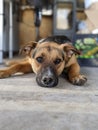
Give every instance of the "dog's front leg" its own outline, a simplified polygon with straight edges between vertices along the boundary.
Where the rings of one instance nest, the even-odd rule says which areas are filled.
[[[87,80],[87,78],[83,75],[80,74],[80,67],[78,63],[75,63],[71,65],[68,72],[68,76],[71,83],[75,85],[83,85]]]
[[[13,65],[12,65],[9,67],[5,69],[0,70],[0,78],[6,78],[12,75],[13,74],[20,72],[24,73],[28,73],[32,72],[32,70],[31,65],[27,62],[22,62],[24,63],[20,63]]]

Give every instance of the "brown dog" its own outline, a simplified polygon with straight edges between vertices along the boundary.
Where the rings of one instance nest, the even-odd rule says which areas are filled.
[[[78,63],[75,55],[80,53],[77,49],[73,47],[70,40],[65,36],[52,36],[54,37],[49,37],[45,39],[43,39],[37,43],[38,42],[33,42],[33,41],[23,46],[19,53],[23,53],[28,57],[21,61],[17,61],[10,64],[12,65],[6,69],[0,70],[0,78],[5,78],[10,76],[18,72],[27,73],[34,72],[36,75],[36,80],[39,85],[45,87],[53,87],[57,85],[58,83],[58,76],[63,72],[66,70],[67,70],[67,72],[68,78],[71,83],[75,85],[83,85],[87,80],[87,78],[83,75],[80,74],[80,67]]]

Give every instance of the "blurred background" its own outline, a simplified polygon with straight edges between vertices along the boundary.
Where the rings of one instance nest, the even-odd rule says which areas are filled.
[[[79,49],[84,53],[79,57],[77,58],[82,59],[83,59],[83,64],[87,63],[88,66],[88,60],[90,60],[91,67],[92,65],[91,61],[94,60],[94,61],[93,65],[98,66],[98,60],[97,62],[98,56],[98,17],[96,17],[98,14],[98,0],[46,0],[1,0],[0,5],[0,63],[2,63],[4,58],[8,58],[10,59],[18,55],[19,50],[21,46],[30,41],[37,41],[42,38],[53,35],[65,35],[69,37],[72,41],[74,46],[78,49]]]

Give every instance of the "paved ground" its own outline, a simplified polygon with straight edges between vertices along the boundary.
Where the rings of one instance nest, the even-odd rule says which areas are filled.
[[[67,82],[65,79],[61,78],[60,79],[58,86],[54,88],[45,88],[39,87],[36,83],[34,74],[30,74],[21,76],[15,76],[5,79],[0,79],[0,130],[98,130],[98,68],[82,68],[82,73],[86,73],[86,74],[88,78],[88,82],[82,87],[78,86],[74,86]]]

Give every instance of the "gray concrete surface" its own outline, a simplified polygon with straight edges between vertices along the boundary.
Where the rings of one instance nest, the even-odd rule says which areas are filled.
[[[98,68],[85,68],[85,67],[81,69],[83,74],[87,75],[88,79],[87,83],[83,86],[75,86],[71,84],[67,81],[61,77],[58,86],[54,88],[44,88],[40,87],[36,84],[35,75],[33,74],[24,75],[20,76],[15,76],[5,79],[0,79],[0,130],[98,130]]]

